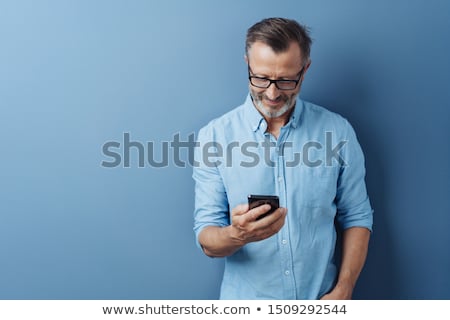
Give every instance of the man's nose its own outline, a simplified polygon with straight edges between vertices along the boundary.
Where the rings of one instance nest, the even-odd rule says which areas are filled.
[[[275,83],[271,83],[267,89],[266,89],[265,93],[268,98],[272,100],[274,100],[279,96],[280,92],[278,88],[277,88]]]

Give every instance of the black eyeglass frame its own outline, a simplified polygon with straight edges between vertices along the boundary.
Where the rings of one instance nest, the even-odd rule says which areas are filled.
[[[286,91],[290,90],[294,90],[298,85],[303,74],[304,70],[304,65],[301,69],[298,74],[299,74],[298,78],[296,80],[292,79],[277,79],[275,80],[263,77],[254,76],[252,71],[249,65],[248,66],[248,78],[252,86],[259,88],[265,89],[269,88],[272,83],[274,83],[277,89]],[[267,86],[263,86],[255,85],[252,81],[252,79],[257,79],[261,80],[268,81],[268,82]],[[295,83],[295,86],[292,88],[281,88],[278,84],[280,83]]]

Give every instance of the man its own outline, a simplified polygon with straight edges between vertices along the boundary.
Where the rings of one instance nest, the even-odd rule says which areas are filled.
[[[193,176],[195,183],[195,231],[198,244],[207,256],[226,257],[220,299],[351,299],[353,289],[365,262],[372,223],[372,212],[364,181],[365,172],[363,155],[352,127],[344,118],[321,107],[298,99],[300,88],[311,62],[309,57],[311,41],[307,29],[293,20],[269,17],[250,27],[247,34],[245,60],[248,67],[250,93],[243,105],[212,121],[199,132]],[[281,207],[261,219],[257,219],[272,207],[266,204],[250,210],[247,201],[247,194],[277,195]],[[341,263],[339,268],[335,264],[336,224],[343,229]]]

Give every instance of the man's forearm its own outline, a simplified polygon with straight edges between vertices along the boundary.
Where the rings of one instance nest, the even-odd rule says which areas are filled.
[[[370,232],[368,229],[360,227],[355,227],[344,230],[343,234],[342,253],[342,261],[337,284],[336,287],[348,291],[351,299],[351,294],[366,260],[370,236]]]
[[[199,241],[202,247],[205,254],[211,257],[223,257],[228,256],[232,254],[244,245],[243,242],[233,237],[232,232],[233,226],[222,227],[216,226],[208,226],[203,229],[199,235]]]

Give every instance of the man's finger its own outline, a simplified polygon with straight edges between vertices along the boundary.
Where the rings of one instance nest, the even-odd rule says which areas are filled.
[[[242,215],[248,212],[249,208],[249,205],[247,204],[238,204],[232,211],[232,215]]]
[[[271,206],[269,204],[265,204],[254,208],[249,211],[250,220],[252,221],[257,220],[257,218],[266,213],[271,209]]]
[[[281,207],[276,210],[271,214],[266,217],[265,217],[259,221],[258,222],[264,227],[268,226],[276,222],[282,218],[283,222],[287,211],[287,208]]]

